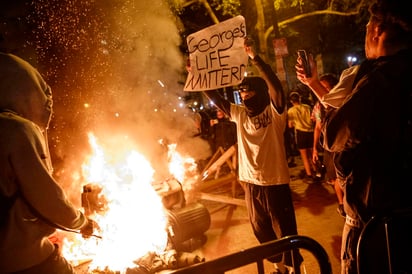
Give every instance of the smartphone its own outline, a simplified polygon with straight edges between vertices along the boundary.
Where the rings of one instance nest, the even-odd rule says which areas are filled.
[[[310,65],[309,61],[308,56],[305,50],[298,50],[298,56],[301,57],[302,61],[302,64],[307,78],[312,76],[311,71]]]

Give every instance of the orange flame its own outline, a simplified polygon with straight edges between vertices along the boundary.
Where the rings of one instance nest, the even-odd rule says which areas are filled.
[[[167,246],[167,216],[164,208],[161,199],[152,186],[154,171],[150,164],[141,154],[134,150],[129,150],[121,160],[117,154],[108,159],[108,154],[98,143],[93,134],[89,134],[89,140],[93,153],[83,167],[85,182],[99,185],[102,189],[100,194],[108,204],[104,212],[95,213],[91,218],[99,224],[100,229],[97,233],[103,238],[99,239],[95,238],[84,239],[79,235],[69,241],[64,238],[63,255],[75,265],[88,258],[92,258],[89,269],[101,270],[108,269],[115,271],[121,271],[127,268],[136,266],[133,262],[149,252],[161,253]]]

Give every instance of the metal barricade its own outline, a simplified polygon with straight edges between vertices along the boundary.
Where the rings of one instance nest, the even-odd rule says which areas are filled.
[[[376,215],[369,220],[363,228],[358,241],[357,252],[357,266],[359,274],[380,273],[412,273],[412,265],[410,261],[411,255],[410,249],[412,245],[412,235],[411,231],[412,219],[412,208],[407,208],[380,215]]]
[[[324,248],[316,241],[306,236],[295,235],[293,236],[289,236],[276,240],[264,243],[257,246],[246,249],[239,252],[227,255],[219,258],[169,272],[171,274],[220,274],[249,264],[256,263],[257,267],[257,274],[264,274],[264,259],[285,252],[291,251],[297,249],[303,249],[309,251],[315,258],[318,263],[320,271],[320,274],[331,274],[332,272],[331,264],[328,256]]]

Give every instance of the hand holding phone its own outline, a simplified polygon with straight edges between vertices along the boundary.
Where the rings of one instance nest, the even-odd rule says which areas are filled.
[[[302,65],[304,69],[306,76],[306,77],[310,78],[312,76],[311,69],[309,61],[307,54],[305,50],[298,50],[298,55],[301,59],[302,61]]]

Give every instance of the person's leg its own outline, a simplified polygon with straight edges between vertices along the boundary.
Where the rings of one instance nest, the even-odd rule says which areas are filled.
[[[338,202],[338,206],[337,210],[339,214],[343,217],[347,216],[346,215],[345,210],[344,212],[343,201],[343,196],[344,196],[342,187],[341,186],[338,179],[336,179],[332,182],[334,183],[334,188]]]
[[[312,146],[308,146],[307,150],[307,154],[308,160],[311,170],[311,174],[314,175],[313,173],[316,169],[315,165],[314,164],[312,158],[313,160],[313,150]]]
[[[328,184],[331,184],[334,188],[338,203],[338,205],[337,212],[343,217],[347,216],[344,210],[343,203],[344,193],[338,178],[337,178],[335,166],[333,162],[333,154],[325,149],[324,153],[324,157],[323,162],[325,166],[326,170],[326,176],[325,178]]]
[[[339,179],[336,179],[332,182],[334,182],[334,188],[336,193],[337,199],[339,204],[343,204],[343,198],[344,194],[343,193],[343,189],[342,189],[338,180]]]
[[[297,230],[297,226],[295,213],[293,203],[290,187],[287,183],[283,185],[278,185],[267,187],[266,201],[266,205],[271,216],[272,222],[272,226],[278,238],[298,234]],[[298,267],[302,264],[303,259],[301,255],[298,250],[292,250],[294,251],[284,253],[283,261],[285,265]],[[298,274],[299,270],[295,269]]]
[[[264,187],[248,183],[244,183],[245,199],[247,209],[250,223],[251,223],[252,229],[257,240],[261,243],[277,239],[277,236],[274,231],[272,227],[272,221],[270,217],[265,208],[265,205],[261,203],[265,198],[265,194],[263,190],[269,187]],[[280,262],[282,259],[282,255],[278,255],[267,259],[272,262]]]
[[[341,257],[341,274],[357,274],[357,264],[356,260],[357,256],[357,245],[359,237],[361,230],[360,228],[352,227],[345,223],[342,233]]]
[[[304,167],[306,174],[306,176],[311,177],[312,177],[312,173],[311,164],[308,155],[308,149],[304,148],[305,149],[299,149],[299,150]]]
[[[313,168],[312,161],[312,156],[313,136],[313,132],[305,132],[297,130],[296,131],[296,141],[299,152],[304,166],[305,172],[307,178],[312,178],[312,166]]]

